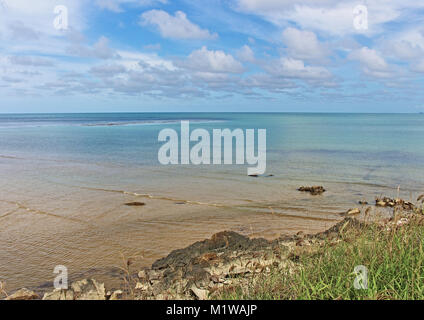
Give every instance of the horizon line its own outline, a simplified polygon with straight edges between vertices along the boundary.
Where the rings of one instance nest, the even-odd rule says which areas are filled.
[[[178,114],[184,114],[193,113],[206,114],[210,113],[221,114],[424,114],[424,111],[408,112],[345,112],[311,111],[100,111],[98,112],[0,112],[0,115],[26,115],[57,114],[156,114],[171,114],[169,113]]]

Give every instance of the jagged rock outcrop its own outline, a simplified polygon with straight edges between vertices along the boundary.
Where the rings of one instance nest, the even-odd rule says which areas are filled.
[[[70,289],[66,290],[57,289],[44,295],[43,300],[106,300],[106,295],[105,288],[104,284],[99,284],[96,280],[92,279],[85,279],[72,283]]]
[[[24,288],[17,291],[11,295],[6,298],[5,300],[35,300],[40,298],[36,293],[32,291],[25,288]]]
[[[264,239],[250,239],[234,232],[222,232],[215,235],[210,239],[198,242],[184,249],[176,250],[166,257],[155,262],[150,269],[142,270],[139,274],[139,281],[136,287],[136,297],[140,299],[206,299],[213,296],[214,292],[226,285],[234,283],[238,277],[248,278],[258,272],[262,271],[273,264],[278,265],[282,259],[275,258],[278,254],[283,257],[282,252],[288,249],[279,246],[277,242],[271,242]],[[287,251],[283,256],[287,256]]]
[[[311,253],[319,247],[321,241],[339,241],[340,233],[350,228],[359,228],[364,224],[353,218],[346,218],[325,232],[314,235],[307,235],[300,233],[293,236],[283,236],[273,241],[268,241],[264,239],[250,239],[234,232],[223,232],[216,234],[210,239],[198,242],[184,249],[174,251],[166,257],[155,262],[151,268],[140,271],[138,275],[139,279],[135,289],[135,299],[197,299],[201,300],[216,297],[223,289],[242,284],[248,286],[254,284],[259,275],[270,273],[272,269],[284,269],[288,272],[292,272],[299,267],[296,263],[296,257],[305,252]]]

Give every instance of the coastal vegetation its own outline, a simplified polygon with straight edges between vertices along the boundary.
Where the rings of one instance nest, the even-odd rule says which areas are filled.
[[[219,298],[224,299],[314,299],[358,300],[371,299],[400,299],[405,300],[424,299],[424,217],[420,208],[415,214],[409,215],[407,219],[403,213],[395,213],[395,217],[389,222],[381,224],[362,224],[356,228],[349,228],[340,231],[340,238],[337,242],[329,240],[323,242],[315,250],[294,256],[298,268],[295,272],[289,269],[273,269],[268,275],[261,275],[261,279],[249,287],[237,286],[226,290]],[[361,289],[355,289],[354,282],[358,275],[354,270],[355,266],[366,266],[368,275],[367,288]]]

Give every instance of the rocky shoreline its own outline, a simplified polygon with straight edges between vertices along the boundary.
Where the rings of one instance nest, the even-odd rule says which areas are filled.
[[[240,234],[228,231],[217,233],[210,239],[197,242],[183,249],[173,251],[168,256],[158,260],[149,268],[141,270],[136,274],[130,272],[131,261],[127,261],[123,284],[120,290],[110,291],[102,284],[93,279],[84,279],[72,283],[67,290],[55,290],[51,292],[45,293],[43,297],[28,289],[21,289],[6,298],[6,300],[31,300],[35,299],[52,300],[118,300],[122,299],[143,300],[195,300],[216,299],[225,290],[229,290],[236,286],[248,287],[254,285],[261,275],[267,275],[273,270],[283,270],[294,273],[299,267],[297,262],[301,254],[312,253],[326,243],[337,243],[341,238],[341,232],[351,228],[360,228],[366,223],[351,216],[353,211],[361,213],[361,209],[351,209],[345,215],[344,219],[326,231],[311,235],[300,233],[293,236],[281,236],[277,239],[270,241],[261,238],[251,239]],[[384,200],[388,207],[397,206],[404,210],[416,208],[411,204],[399,199],[376,199],[376,207],[382,207]],[[401,220],[392,218],[384,221],[384,227],[396,227],[408,222],[408,212]]]
[[[216,234],[210,239],[195,243],[187,248],[173,251],[166,257],[155,262],[151,268],[142,270],[135,276],[129,275],[121,289],[112,292],[107,290],[104,284],[100,283],[93,279],[85,279],[71,283],[69,290],[56,290],[46,293],[41,297],[34,292],[24,288],[7,297],[6,300],[31,300],[35,299],[52,300],[115,300],[124,299],[147,300],[200,300],[217,298],[222,290],[227,290],[236,285],[252,285],[260,276],[271,272],[271,268],[286,268],[294,270],[297,268],[296,261],[300,254],[312,251],[325,241],[338,241],[340,229],[359,227],[362,223],[353,218],[346,218],[326,231],[315,235],[307,235],[302,233],[292,236],[283,236],[272,241],[261,239],[251,239],[234,232],[223,232]]]
[[[73,282],[67,290],[56,290],[46,293],[41,297],[34,292],[24,288],[7,297],[6,300],[31,300],[35,299],[52,300],[109,300],[128,299],[145,300],[149,299],[160,300],[174,299],[178,300],[209,299],[216,297],[220,291],[242,283],[249,285],[258,275],[269,273],[272,268],[295,268],[295,258],[300,249],[305,250],[313,245],[330,238],[336,239],[338,230],[346,223],[354,225],[358,221],[347,218],[325,232],[315,235],[305,235],[301,233],[290,237],[286,236],[270,241],[261,238],[251,239],[237,233],[228,231],[215,234],[211,239],[197,242],[186,248],[173,251],[168,256],[157,261],[149,268],[139,271],[137,275],[128,274],[126,280],[121,289],[112,292],[107,290],[104,284],[98,282],[94,279],[85,279]]]

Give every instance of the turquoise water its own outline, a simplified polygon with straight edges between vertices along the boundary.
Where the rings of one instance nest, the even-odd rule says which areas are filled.
[[[139,165],[160,166],[157,160],[157,152],[161,145],[157,140],[158,132],[165,127],[179,129],[179,120],[190,120],[192,129],[200,127],[210,130],[217,128],[267,129],[268,149],[268,171],[277,171],[288,178],[313,177],[319,179],[337,181],[373,183],[394,186],[400,184],[413,189],[422,187],[424,151],[424,115],[414,114],[219,114],[198,113],[188,114],[137,114],[64,114],[32,115],[0,115],[0,155],[27,158],[66,160],[90,163],[97,162],[135,166]],[[208,173],[207,167],[203,172]]]
[[[87,272],[112,285],[117,282],[110,267],[121,265],[122,255],[140,257],[134,267],[146,266],[174,250],[206,238],[219,231],[232,230],[253,237],[274,238],[284,233],[321,231],[340,220],[340,213],[358,206],[358,200],[372,201],[379,195],[398,196],[414,201],[424,190],[424,114],[293,114],[173,113],[141,114],[88,114],[0,115],[0,270],[0,281],[7,281],[9,288],[36,286],[53,279],[52,271],[57,264],[69,267],[71,278]],[[156,156],[162,144],[157,141],[159,132],[165,128],[179,129],[181,120],[190,120],[190,129],[267,129],[267,174],[257,178],[247,177],[247,165],[161,166]],[[328,191],[323,195],[315,197],[296,191],[299,185],[324,185]],[[143,208],[133,208],[123,205],[134,200],[147,203]]]

